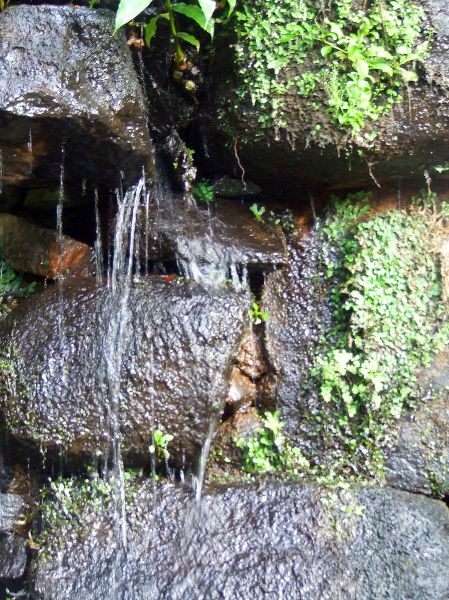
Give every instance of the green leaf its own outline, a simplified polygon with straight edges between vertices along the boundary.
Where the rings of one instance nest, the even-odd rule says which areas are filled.
[[[216,8],[216,4],[214,0],[198,0],[198,2],[205,17],[207,23],[210,20]]]
[[[390,76],[394,75],[393,69],[390,64],[381,59],[373,59],[375,60],[370,60],[369,65],[371,69],[378,70],[383,72]]]
[[[177,37],[192,45],[196,48],[197,52],[199,52],[200,47],[200,43],[198,39],[190,34],[189,34],[185,32],[177,32]]]
[[[227,16],[228,20],[229,18],[232,14],[234,11],[236,6],[237,0],[227,0],[228,6],[229,7]]]
[[[368,64],[365,60],[361,59],[358,59],[355,63],[355,67],[356,69],[358,74],[363,78],[367,77],[369,73],[369,68]]]
[[[321,55],[324,57],[328,55],[332,50],[332,47],[328,45],[321,47]]]
[[[214,18],[207,21],[203,11],[198,5],[190,5],[182,2],[172,6],[173,11],[188,17],[196,22],[202,29],[208,33],[213,37],[214,31]]]
[[[117,10],[115,21],[115,26],[114,33],[121,27],[133,19],[137,16],[151,4],[154,0],[121,0]]]
[[[158,15],[150,19],[150,20],[144,27],[144,40],[147,47],[150,47],[151,43],[151,41],[155,35],[156,33],[157,27],[157,23],[159,19],[160,15]]]
[[[418,79],[417,73],[412,71],[409,71],[404,69],[400,69],[400,73],[402,78],[405,82],[416,82]]]

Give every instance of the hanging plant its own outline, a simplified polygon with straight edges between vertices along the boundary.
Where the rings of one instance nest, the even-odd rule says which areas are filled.
[[[225,20],[231,16],[236,4],[236,0],[225,0],[218,5],[214,0],[198,0],[191,4],[183,2],[174,3],[170,0],[165,0],[166,11],[151,18],[144,26],[144,42],[149,48],[157,30],[157,24],[161,18],[169,22],[170,30],[175,46],[176,64],[181,65],[185,60],[183,49],[183,43],[191,44],[198,52],[200,48],[200,40],[189,32],[178,30],[175,14],[180,14],[192,21],[213,38],[214,34],[215,23],[220,20],[213,16],[216,10],[228,5],[228,9]],[[115,22],[115,31],[135,18],[152,4],[153,0],[121,0],[117,10]]]

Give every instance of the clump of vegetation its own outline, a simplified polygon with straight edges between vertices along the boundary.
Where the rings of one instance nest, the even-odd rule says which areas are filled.
[[[311,106],[318,110],[324,105],[334,124],[356,135],[368,121],[375,121],[401,99],[404,87],[417,79],[416,66],[427,58],[429,42],[421,39],[424,19],[424,10],[408,0],[373,0],[365,4],[351,0],[338,0],[331,4],[332,9],[311,1],[283,0],[272,1],[257,0],[245,4],[235,15],[237,39],[236,50],[243,84],[237,89],[237,103],[244,109],[249,99],[260,111],[259,121],[261,126],[287,127],[283,112],[286,94],[295,94],[310,99]]]
[[[280,227],[285,233],[292,233],[295,228],[293,214],[290,209],[284,209],[281,213],[272,210],[268,211],[265,206],[253,203],[249,208],[257,222],[273,227]]]
[[[432,355],[447,344],[449,337],[448,309],[442,300],[442,286],[438,255],[435,250],[441,229],[449,215],[448,207],[444,202],[437,207],[434,195],[423,195],[408,212],[396,210],[369,218],[369,195],[357,193],[343,200],[335,199],[324,226],[326,276],[331,289],[334,324],[325,341],[325,350],[317,356],[313,373],[317,381],[324,406],[320,420],[320,428],[330,447],[334,446],[342,467],[351,471],[365,470],[369,475],[380,475],[382,470],[383,449],[391,441],[394,422],[417,397],[416,369],[430,364]]]
[[[89,468],[84,476],[67,478],[59,477],[55,480],[49,480],[49,485],[41,489],[40,527],[35,536],[38,546],[53,546],[63,542],[63,529],[75,525],[81,526],[95,514],[105,513],[112,504],[114,497],[114,490],[118,484],[113,478],[101,477],[95,469]],[[133,470],[125,470],[124,475],[126,502],[132,502],[139,488],[139,481],[140,473]]]
[[[169,443],[174,439],[174,436],[170,434],[167,434],[156,428],[152,435],[152,442],[149,448],[150,454],[161,460],[169,460],[170,454],[168,448]]]
[[[26,295],[34,291],[36,285],[35,281],[29,284],[25,284],[22,277],[0,256],[0,316],[6,313],[8,309],[7,299],[11,296],[17,296]]]
[[[252,323],[256,325],[260,324],[269,320],[269,312],[261,310],[259,304],[255,301],[253,301],[251,307],[248,311],[248,314]]]
[[[215,199],[215,193],[213,185],[207,181],[202,180],[198,182],[192,189],[192,193],[195,199],[200,202],[207,204],[212,203]]]
[[[165,11],[153,16],[143,25],[145,43],[149,48],[153,38],[156,34],[158,22],[162,20],[169,23],[171,36],[175,45],[175,52],[176,62],[179,66],[185,63],[185,55],[182,48],[183,43],[187,43],[199,51],[200,47],[200,40],[189,32],[179,30],[175,14],[179,15],[194,23],[213,38],[216,22],[222,22],[230,17],[236,5],[236,0],[225,0],[218,4],[213,0],[199,0],[192,3],[178,2],[174,3],[170,0],[165,0]],[[121,27],[137,17],[152,4],[154,0],[121,0],[116,13],[115,27],[116,31]],[[221,18],[214,17],[215,10],[228,7]]]
[[[309,463],[298,448],[291,445],[282,432],[284,425],[280,419],[280,415],[278,411],[272,413],[267,411],[262,419],[263,426],[253,435],[246,438],[236,438],[235,445],[243,451],[243,461],[242,470],[247,473],[261,475],[271,473],[284,474],[290,476],[297,476],[309,468]]]

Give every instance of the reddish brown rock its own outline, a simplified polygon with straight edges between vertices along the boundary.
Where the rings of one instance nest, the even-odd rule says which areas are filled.
[[[0,237],[2,244],[2,253],[6,261],[14,268],[20,271],[53,279],[57,279],[65,274],[70,274],[74,276],[85,276],[91,274],[93,255],[92,250],[88,245],[64,235],[59,243],[56,231],[37,226],[15,215],[0,213]]]
[[[238,367],[234,367],[231,374],[230,386],[226,403],[233,413],[238,412],[246,412],[255,402],[257,390],[256,384],[241,372]]]
[[[237,363],[241,372],[245,375],[253,380],[258,379],[268,372],[268,368],[263,353],[263,347],[260,339],[253,331],[249,331],[245,336],[240,347],[237,357]]]

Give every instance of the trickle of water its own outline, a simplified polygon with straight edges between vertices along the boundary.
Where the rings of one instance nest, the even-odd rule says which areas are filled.
[[[202,493],[206,471],[208,457],[210,452],[211,445],[213,440],[217,425],[216,419],[215,418],[210,421],[207,437],[203,444],[201,452],[196,476],[191,477],[195,493],[195,499],[198,506],[201,501]]]
[[[114,238],[112,262],[108,271],[107,289],[108,293],[105,305],[104,320],[105,327],[103,345],[103,359],[104,363],[101,373],[107,392],[107,422],[111,440],[112,458],[114,523],[119,531],[122,547],[126,550],[127,538],[124,471],[121,453],[120,410],[120,384],[124,350],[126,346],[130,329],[129,324],[130,317],[129,302],[135,254],[135,236],[138,210],[141,202],[145,183],[143,177],[135,187],[122,196],[118,191],[117,195],[118,207]]]
[[[29,133],[29,137],[27,145],[28,150],[31,155],[33,151],[32,131],[30,127]]]
[[[0,194],[2,194],[3,190],[3,152],[0,148]]]
[[[98,191],[96,188],[94,191],[94,208],[95,212],[96,232],[96,237],[94,245],[95,259],[95,271],[96,279],[98,283],[102,283],[103,279],[103,253],[102,238],[101,223],[99,211],[99,202]]]

